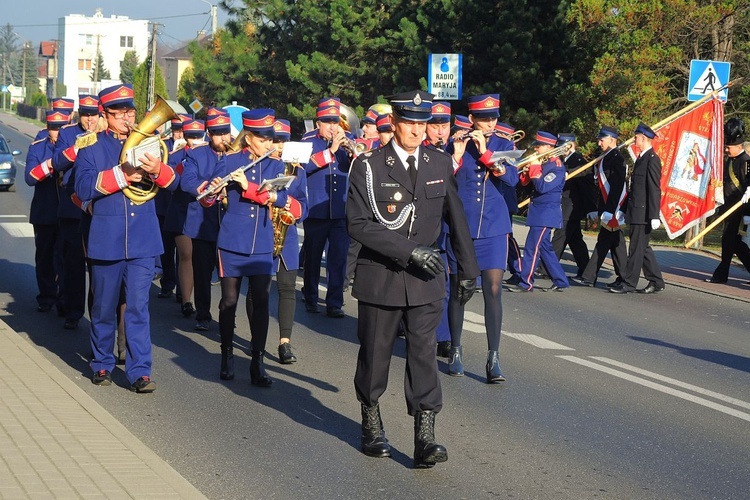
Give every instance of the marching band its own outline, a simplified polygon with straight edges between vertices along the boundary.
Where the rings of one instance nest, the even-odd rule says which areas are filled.
[[[659,225],[660,159],[650,144],[658,132],[641,123],[634,133],[640,154],[630,175],[618,146],[619,130],[603,125],[596,138],[603,154],[590,175],[568,180],[566,174],[584,164],[573,134],[538,131],[531,145],[537,153],[519,160],[515,145],[525,134],[499,121],[501,103],[499,94],[474,95],[467,100],[468,116],[451,115],[451,105],[423,91],[404,92],[368,109],[359,128],[337,97],[326,97],[317,102],[315,128],[301,139],[312,148],[308,162],[283,161],[281,153],[292,137],[290,123],[264,107],[243,112],[241,136],[232,138],[229,113],[219,107],[210,109],[205,121],[178,114],[167,105],[154,109],[137,125],[132,86],[118,85],[79,98],[79,123],[68,124],[72,100],[55,100],[60,107],[46,113],[46,127],[29,149],[25,179],[34,189],[30,220],[35,229],[38,312],[57,308],[66,329],[76,329],[84,313],[85,271],[88,267],[92,382],[109,386],[114,365],[122,358],[132,391],[153,392],[148,293],[156,276],[161,278],[159,298],[175,296],[184,317],[195,315],[195,331],[209,331],[212,320],[211,275],[217,268],[222,291],[217,313],[221,352],[220,380],[234,379],[235,318],[243,277],[249,281],[246,306],[250,329],[250,383],[263,388],[273,384],[265,369],[271,283],[276,275],[279,309],[279,363],[288,364],[298,361],[291,344],[298,270],[303,269],[305,312],[320,313],[318,292],[324,252],[326,265],[325,314],[332,318],[344,318],[344,290],[353,278],[352,294],[358,301],[359,353],[354,381],[362,412],[362,452],[377,458],[391,455],[377,401],[386,389],[392,347],[400,329],[407,340],[406,403],[415,425],[414,467],[431,467],[448,459],[446,447],[435,442],[434,421],[443,404],[436,356],[449,357],[448,375],[463,376],[462,330],[465,305],[477,288],[482,292],[487,343],[486,383],[504,382],[499,353],[503,313],[502,292],[563,291],[570,286],[559,260],[566,245],[572,250],[577,270],[570,282],[593,287],[606,254],[611,251],[618,280],[610,285],[611,293],[658,293],[665,285],[648,240]],[[732,215],[722,237],[722,263],[709,281],[723,283],[733,254],[749,266],[750,251],[737,232],[750,201],[750,158],[742,149],[745,124],[734,118],[726,127],[725,197],[745,204]],[[517,184],[532,189],[526,224],[529,229],[523,253],[514,240],[512,215],[518,212]],[[586,217],[600,226],[591,257],[581,236],[581,220]],[[173,134],[156,155],[149,145],[168,121]],[[534,281],[541,260],[553,286],[539,289]],[[128,335],[117,342],[118,356],[114,350],[120,321]],[[642,271],[649,284],[645,289],[635,289]],[[625,227],[630,229],[630,249],[626,249]],[[263,182],[288,177],[286,184]],[[300,251],[299,223],[305,230]]]

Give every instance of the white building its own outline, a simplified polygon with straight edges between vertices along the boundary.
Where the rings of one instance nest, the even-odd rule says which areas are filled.
[[[66,88],[66,96],[77,100],[78,94],[97,94],[102,88],[119,83],[120,73],[120,65],[127,51],[134,50],[138,57],[139,62],[143,62],[148,56],[149,37],[148,20],[132,20],[125,16],[112,15],[108,19],[103,16],[101,9],[97,9],[93,17],[77,14],[72,14],[58,19],[60,47],[58,55],[59,60],[58,81],[62,81]],[[94,83],[91,77],[97,58],[97,52],[101,52],[103,59],[103,67],[109,71],[111,79]]]

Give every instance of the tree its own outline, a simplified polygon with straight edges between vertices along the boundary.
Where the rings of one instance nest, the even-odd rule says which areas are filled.
[[[104,66],[104,62],[103,57],[101,51],[98,51],[96,59],[94,64],[92,68],[90,77],[92,82],[102,82],[100,81],[105,80],[112,79],[109,70]]]
[[[15,56],[18,50],[18,39],[14,32],[12,25],[8,23],[0,29],[0,62],[1,66],[0,71],[2,75],[2,84],[5,85],[11,83],[20,85],[20,71],[15,71],[14,66]]]
[[[123,84],[133,84],[135,71],[139,63],[137,53],[133,50],[125,52],[120,68],[120,79]]]
[[[149,67],[150,57],[135,69],[133,82],[134,94],[134,99],[137,112],[135,121],[140,122],[147,110],[149,71]],[[161,71],[160,66],[156,63],[155,70],[155,95],[166,96],[168,95],[165,81]]]

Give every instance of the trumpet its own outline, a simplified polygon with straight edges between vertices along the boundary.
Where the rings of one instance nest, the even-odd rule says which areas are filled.
[[[518,130],[511,134],[508,138],[515,143],[517,143],[525,138],[525,132],[522,130]],[[502,138],[502,133],[501,136]]]
[[[493,130],[494,131],[483,132],[483,136],[486,138],[493,136],[497,136],[503,138],[509,138],[506,134]],[[454,142],[461,142],[474,138],[471,136],[471,132],[467,132],[467,133],[454,139]],[[525,133],[522,131],[518,131],[513,134],[515,135],[510,136],[511,138],[520,132],[521,136],[512,142],[517,142],[525,137]]]
[[[530,165],[547,161],[549,158],[557,156],[562,156],[567,154],[573,146],[573,142],[566,142],[560,146],[542,153],[536,153],[521,159],[518,163],[515,164],[519,172],[527,170]]]
[[[221,182],[213,187],[209,186],[203,191],[195,199],[199,201],[206,197],[213,196],[217,194],[231,182],[232,172],[221,179]],[[251,168],[266,158],[272,155],[277,149],[273,148],[267,152],[248,164],[240,168],[244,172]]]

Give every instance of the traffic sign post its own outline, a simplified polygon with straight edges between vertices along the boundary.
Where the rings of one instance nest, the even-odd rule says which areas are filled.
[[[428,54],[428,92],[436,96],[437,99],[446,100],[458,100],[462,99],[462,54]]]
[[[689,101],[697,101],[729,83],[731,63],[727,62],[706,60],[692,60],[690,66],[688,93],[687,97]],[[725,89],[719,93],[719,98],[726,103],[728,91],[729,90]]]
[[[192,111],[194,115],[200,111],[203,107],[202,103],[197,99],[194,99],[189,105],[189,107]]]

